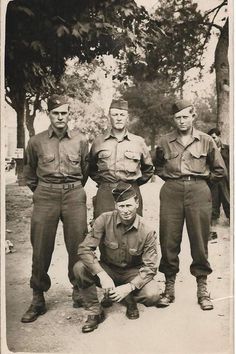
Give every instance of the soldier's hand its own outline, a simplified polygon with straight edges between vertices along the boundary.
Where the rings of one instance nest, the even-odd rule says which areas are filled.
[[[96,275],[99,277],[101,286],[105,291],[105,296],[107,292],[107,296],[108,295],[109,289],[115,288],[115,285],[111,277],[104,271],[100,272]]]
[[[128,283],[114,288],[109,291],[109,298],[113,300],[114,301],[119,302],[129,294],[132,290],[130,283]]]

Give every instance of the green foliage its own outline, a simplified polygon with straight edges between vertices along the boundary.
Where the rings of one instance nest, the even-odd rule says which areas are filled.
[[[35,94],[39,91],[45,92],[54,81],[48,78],[59,80],[65,69],[67,59],[77,57],[80,62],[90,62],[95,58],[101,55],[110,53],[114,56],[119,56],[120,50],[135,52],[137,47],[145,44],[146,34],[146,28],[148,24],[148,15],[144,8],[138,8],[134,0],[68,0],[14,0],[8,3],[6,21],[6,56],[5,61],[6,93],[16,111],[20,92]]]
[[[135,86],[130,87],[123,93],[123,97],[128,100],[129,104],[130,126],[131,131],[144,137],[148,144],[153,148],[158,137],[160,135],[169,130],[171,126],[171,110],[170,108],[174,99],[173,93],[169,91],[170,87],[166,81],[156,80],[157,81],[150,82],[144,81]]]

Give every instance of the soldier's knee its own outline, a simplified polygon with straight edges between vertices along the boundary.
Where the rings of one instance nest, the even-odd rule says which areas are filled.
[[[144,295],[144,299],[145,297],[144,304],[147,306],[152,306],[156,304],[160,296],[160,290],[157,283],[154,281],[151,282],[145,285],[144,289],[143,287]]]
[[[82,278],[81,277],[82,274],[83,276],[85,269],[85,268],[84,264],[80,261],[78,261],[78,263],[77,261],[73,267],[73,271],[76,279]]]

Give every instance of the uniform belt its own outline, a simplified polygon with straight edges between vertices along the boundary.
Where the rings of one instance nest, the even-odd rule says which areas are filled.
[[[118,183],[122,181],[117,181],[119,182],[102,182],[98,185],[101,186],[106,186],[114,188],[117,187]],[[126,183],[133,185],[137,184],[137,181],[126,181]]]
[[[195,181],[198,180],[202,180],[207,179],[202,176],[185,175],[184,175],[180,177],[176,180],[191,181],[191,180]]]
[[[78,187],[82,187],[81,181],[72,182],[68,183],[57,183],[59,184],[52,183],[48,183],[40,181],[39,181],[38,185],[39,185],[54,189],[64,189],[64,190],[77,188]]]

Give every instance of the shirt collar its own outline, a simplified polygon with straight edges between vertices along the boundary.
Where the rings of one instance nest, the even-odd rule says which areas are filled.
[[[134,220],[133,224],[130,225],[129,230],[133,228],[133,227],[138,230],[140,218],[138,214],[136,214],[136,216]],[[116,224],[117,226],[123,223],[122,222],[122,221],[117,211],[116,222]]]
[[[110,138],[111,137],[115,138],[115,135],[113,133],[111,128],[107,130],[104,135],[104,139],[106,140]],[[126,138],[129,140],[131,140],[130,134],[127,129],[126,131],[123,138],[125,139]]]
[[[50,139],[53,135],[53,134],[57,135],[56,134],[52,126],[50,125],[48,129],[48,135]],[[71,132],[71,131],[68,126],[67,129],[65,133],[65,135],[66,135],[70,138],[72,137]]]
[[[175,128],[175,130],[169,134],[169,142],[173,142],[173,141],[177,140],[177,139],[179,136],[178,132]],[[193,127],[192,132],[192,137],[195,139],[200,140],[200,135],[198,130]]]

